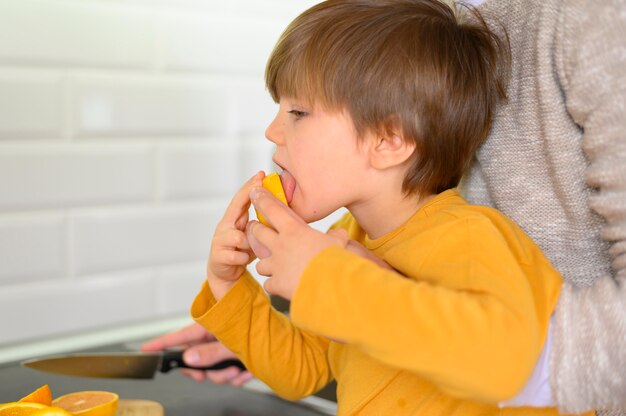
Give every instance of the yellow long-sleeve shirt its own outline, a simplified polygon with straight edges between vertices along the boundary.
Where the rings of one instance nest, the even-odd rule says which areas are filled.
[[[379,239],[370,240],[349,213],[334,226],[347,229],[351,238],[361,243],[392,266],[397,272],[381,268],[371,262],[339,248],[330,248],[317,255],[306,268],[291,304],[291,320],[273,309],[262,289],[248,273],[217,303],[206,283],[192,305],[192,316],[239,356],[251,372],[285,398],[296,399],[313,393],[335,378],[338,385],[338,414],[509,415],[557,415],[554,408],[498,408],[495,403],[512,397],[521,389],[530,375],[543,346],[550,317],[559,294],[561,278],[530,239],[514,224],[500,213],[490,208],[469,205],[452,189],[433,198],[400,227]]]

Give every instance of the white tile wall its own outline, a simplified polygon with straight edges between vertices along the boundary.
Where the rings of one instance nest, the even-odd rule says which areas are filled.
[[[172,266],[166,266],[157,271],[156,278],[156,305],[157,313],[163,315],[180,312],[181,306],[181,301],[188,309],[199,291],[202,283],[202,278],[205,274],[206,266],[206,261],[202,261]]]
[[[45,278],[52,279],[61,278],[66,272],[66,219],[64,215],[56,213],[26,213],[22,214],[0,216],[0,278],[0,287],[4,287],[22,282]]]
[[[231,140],[224,139],[210,143],[196,141],[164,144],[159,147],[159,182],[161,186],[160,194],[163,199],[173,200],[180,198],[220,196],[231,197],[230,193],[242,182],[239,176],[240,150],[238,145]]]
[[[53,0],[1,0],[0,5],[0,14],[2,21],[0,28],[0,54],[5,62],[33,65],[60,65],[65,67],[84,66],[107,66],[131,68],[148,68],[151,62],[154,45],[154,11],[149,8],[132,8],[119,4]]]
[[[141,136],[186,135],[199,136],[232,131],[233,127],[223,122],[228,120],[229,105],[224,105],[229,99],[224,83],[217,79],[190,81],[181,77],[122,75],[115,74],[111,76],[82,76],[72,80],[73,88],[73,112],[75,116],[73,127],[79,137]]]
[[[270,53],[274,44],[284,28],[280,25],[281,20],[268,17],[260,19],[254,16],[237,16],[221,13],[216,13],[209,17],[199,15],[192,19],[185,13],[174,13],[170,12],[161,14],[157,32],[162,39],[161,60],[166,69],[203,69],[216,72],[241,73],[263,73],[267,57]]]
[[[0,68],[0,118],[0,139],[29,137],[50,138],[60,138],[63,124],[63,86],[62,75],[58,72],[49,73],[40,71],[24,70],[4,70]]]
[[[80,275],[108,271],[190,261],[207,257],[215,223],[220,219],[226,206],[225,202],[198,203],[189,202],[170,205],[151,205],[129,208],[107,208],[78,213],[73,217],[73,232],[72,250],[75,260],[75,272]]]
[[[103,204],[151,199],[154,187],[154,150],[151,145],[131,143],[95,143],[91,144],[73,143],[62,143],[28,142],[20,144],[8,144],[0,147],[0,209],[11,210],[24,210],[50,208],[66,208],[90,204]]]
[[[271,144],[262,137],[277,108],[265,90],[263,74],[266,59],[280,33],[294,16],[316,2],[311,0],[222,1],[197,0],[0,0],[0,334],[0,347],[83,331],[188,314],[189,304],[201,284],[213,230],[232,194],[244,180],[260,169],[271,170]]]
[[[80,279],[68,279],[57,281],[42,282],[4,287],[0,293],[0,301],[3,311],[3,318],[0,322],[0,331],[3,335],[2,343],[10,343],[30,339],[36,339],[48,336],[71,333],[86,329],[94,329],[98,327],[108,327],[133,320],[146,320],[154,316],[156,298],[155,300],[154,274],[148,271],[124,272],[108,276],[84,276]]]

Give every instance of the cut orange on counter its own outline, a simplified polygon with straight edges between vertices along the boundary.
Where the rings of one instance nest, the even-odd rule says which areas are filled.
[[[73,416],[72,414],[65,410],[61,408],[57,407],[45,407],[44,409],[38,410],[35,412],[30,414],[30,416]]]
[[[52,400],[52,396],[51,391],[48,385],[46,384],[37,389],[18,401],[23,402],[27,402],[38,403],[43,404],[47,406],[51,406]]]
[[[21,416],[32,415],[40,410],[49,408],[47,406],[39,403],[21,402],[10,402],[8,403],[0,404],[0,416]]]
[[[77,416],[114,416],[116,412],[119,398],[117,394],[104,391],[81,391],[64,395],[57,398],[52,401],[52,405],[63,409]],[[1,414],[0,416],[5,416]]]

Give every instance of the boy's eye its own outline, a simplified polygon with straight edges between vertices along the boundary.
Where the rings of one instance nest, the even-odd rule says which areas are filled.
[[[291,110],[287,112],[290,114],[291,114],[298,120],[306,116],[307,114],[306,112],[298,110]]]

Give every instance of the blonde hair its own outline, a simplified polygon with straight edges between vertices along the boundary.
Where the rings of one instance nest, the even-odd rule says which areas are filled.
[[[393,127],[400,127],[405,140],[412,140],[417,146],[402,188],[407,193],[418,192],[437,193],[457,185],[477,149],[486,140],[497,100],[504,97],[509,65],[508,37],[503,41],[491,30],[477,11],[467,6],[473,18],[460,21],[452,7],[434,0],[329,0],[310,8],[295,19],[282,34],[268,61],[265,76],[267,89],[277,103],[282,95],[318,103],[329,110],[347,110],[360,136],[367,131],[387,131]]]

